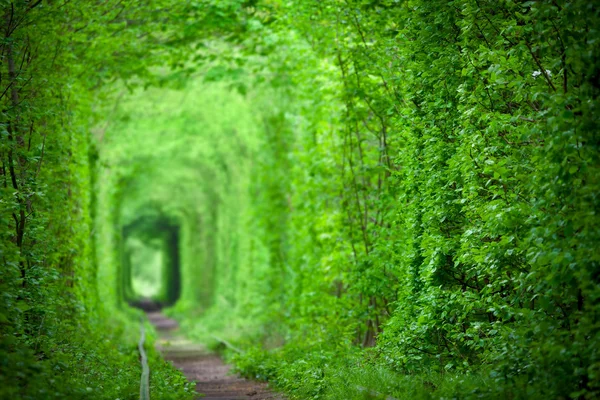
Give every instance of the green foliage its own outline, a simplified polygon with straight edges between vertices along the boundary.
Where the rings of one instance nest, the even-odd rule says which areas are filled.
[[[1,8],[8,27],[2,40],[1,200],[0,283],[0,374],[4,398],[81,397],[111,376],[118,376],[104,392],[125,398],[135,393],[137,367],[133,343],[136,328],[122,304],[133,296],[131,238],[160,247],[167,272],[178,266],[181,280],[169,272],[159,299],[179,299],[169,313],[180,318],[185,332],[214,346],[226,342],[243,351],[229,355],[243,374],[269,380],[293,397],[342,399],[431,398],[591,399],[600,396],[598,205],[599,10],[590,1],[358,1],[115,1],[92,3],[3,2]],[[190,390],[178,375],[156,359],[155,391],[185,397]]]
[[[597,373],[598,274],[596,217],[598,162],[596,137],[598,96],[597,71],[597,10],[585,2],[550,3],[476,2],[327,2],[291,3],[274,10],[276,22],[259,27],[260,37],[248,39],[250,49],[266,49],[267,59],[252,59],[258,90],[264,86],[277,88],[264,105],[253,99],[253,107],[264,112],[262,137],[267,139],[256,159],[259,165],[252,180],[257,189],[249,194],[254,211],[253,247],[266,253],[259,258],[269,268],[244,274],[236,299],[217,304],[189,328],[200,337],[207,332],[194,326],[207,325],[214,332],[220,320],[232,337],[250,335],[241,327],[232,329],[228,318],[241,303],[262,305],[262,349],[235,358],[242,372],[268,378],[300,398],[344,395],[325,391],[337,384],[321,368],[364,347],[373,347],[373,370],[413,376],[416,381],[429,376],[474,376],[431,384],[427,390],[433,397],[594,398],[599,392]],[[263,286],[259,300],[246,298],[245,290]]]

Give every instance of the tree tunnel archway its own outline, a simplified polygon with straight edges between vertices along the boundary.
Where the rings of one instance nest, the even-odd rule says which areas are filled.
[[[119,117],[106,141],[105,162],[112,168],[102,170],[101,188],[103,196],[115,206],[98,218],[110,218],[112,225],[101,232],[105,239],[99,251],[105,260],[99,270],[102,293],[109,297],[115,290],[117,307],[123,307],[141,298],[131,278],[137,259],[131,247],[132,238],[139,238],[142,232],[152,232],[158,220],[178,227],[180,287],[180,294],[161,305],[174,306],[173,312],[202,314],[209,313],[221,306],[235,309],[239,303],[238,288],[250,281],[253,274],[263,273],[269,258],[260,238],[264,228],[256,225],[256,214],[266,212],[252,208],[248,195],[257,181],[252,157],[265,147],[261,135],[262,119],[252,113],[252,106],[240,94],[221,84],[210,85],[195,80],[182,91],[169,89],[151,89],[137,94],[122,105],[123,118]],[[243,291],[245,297],[253,298],[265,285],[282,286],[265,279]],[[150,236],[147,241],[155,240]]]
[[[181,290],[180,239],[180,226],[167,217],[160,215],[156,216],[143,216],[124,226],[122,230],[121,263],[121,297],[132,306],[139,306],[149,301],[159,307],[172,305],[179,299]]]

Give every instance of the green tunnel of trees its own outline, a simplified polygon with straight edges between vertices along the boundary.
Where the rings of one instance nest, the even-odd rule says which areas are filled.
[[[142,312],[133,306],[148,299],[164,307],[162,312],[180,322],[181,333],[218,351],[244,376],[269,381],[291,399],[594,399],[600,397],[600,129],[600,10],[592,0],[513,0],[154,0],[56,1],[0,0],[0,399],[138,399],[140,368],[137,349]],[[152,397],[163,400],[194,398],[193,385],[153,350],[154,333],[148,325]],[[240,351],[222,348],[225,341]]]
[[[128,303],[140,305],[140,301],[151,300],[159,306],[171,306],[178,300],[180,293],[179,226],[171,224],[167,219],[142,217],[123,228],[122,234],[123,242],[121,250],[123,254],[119,272],[122,277],[122,286],[121,295]]]

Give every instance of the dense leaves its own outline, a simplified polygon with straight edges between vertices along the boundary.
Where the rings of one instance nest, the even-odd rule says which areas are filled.
[[[268,119],[265,133],[268,143],[257,157],[263,162],[255,180],[265,192],[255,202],[272,271],[271,301],[279,305],[273,317],[276,327],[265,325],[266,360],[238,358],[243,371],[271,378],[294,394],[299,386],[313,387],[312,396],[328,396],[336,358],[350,356],[352,346],[377,347],[369,355],[370,364],[403,374],[476,374],[488,379],[474,384],[473,396],[530,398],[593,397],[597,394],[598,336],[596,226],[598,152],[595,131],[597,127],[597,9],[585,2],[548,3],[476,2],[348,2],[288,3],[277,22],[264,29],[256,47],[273,46],[263,73],[279,74],[270,81],[291,99],[284,120]],[[455,385],[450,379],[423,389]],[[267,350],[275,344],[285,344],[281,350]],[[473,388],[465,382],[462,394]],[[228,309],[216,307],[218,316]],[[256,363],[271,367],[257,370]],[[276,128],[277,139],[268,133]]]
[[[109,370],[96,364],[95,354],[111,354],[109,362],[135,374],[131,351],[86,342],[86,335],[112,340],[135,333],[135,324],[126,324],[125,300],[135,295],[130,278],[132,240],[166,240],[159,226],[168,226],[180,239],[165,259],[178,258],[181,275],[180,299],[171,310],[189,335],[213,343],[232,343],[243,352],[231,356],[242,373],[271,381],[295,398],[512,398],[517,399],[594,398],[600,395],[599,262],[598,198],[599,10],[591,1],[437,0],[172,1],[75,3],[1,2],[5,22],[2,45],[2,190],[2,256],[0,318],[3,389],[9,397],[40,398],[39,391],[51,389],[50,369],[70,371],[74,396]],[[117,315],[119,330],[108,329],[108,314]],[[125,385],[110,392],[126,398]],[[86,362],[74,361],[83,348]],[[185,390],[176,376],[168,381]],[[43,377],[34,386],[27,377]]]

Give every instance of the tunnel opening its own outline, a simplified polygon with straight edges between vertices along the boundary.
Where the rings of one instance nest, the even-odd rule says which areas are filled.
[[[130,306],[140,308],[146,311],[155,311],[175,304],[179,298],[181,289],[180,260],[180,226],[168,218],[160,216],[144,216],[123,227],[122,233],[121,260],[121,296]]]

